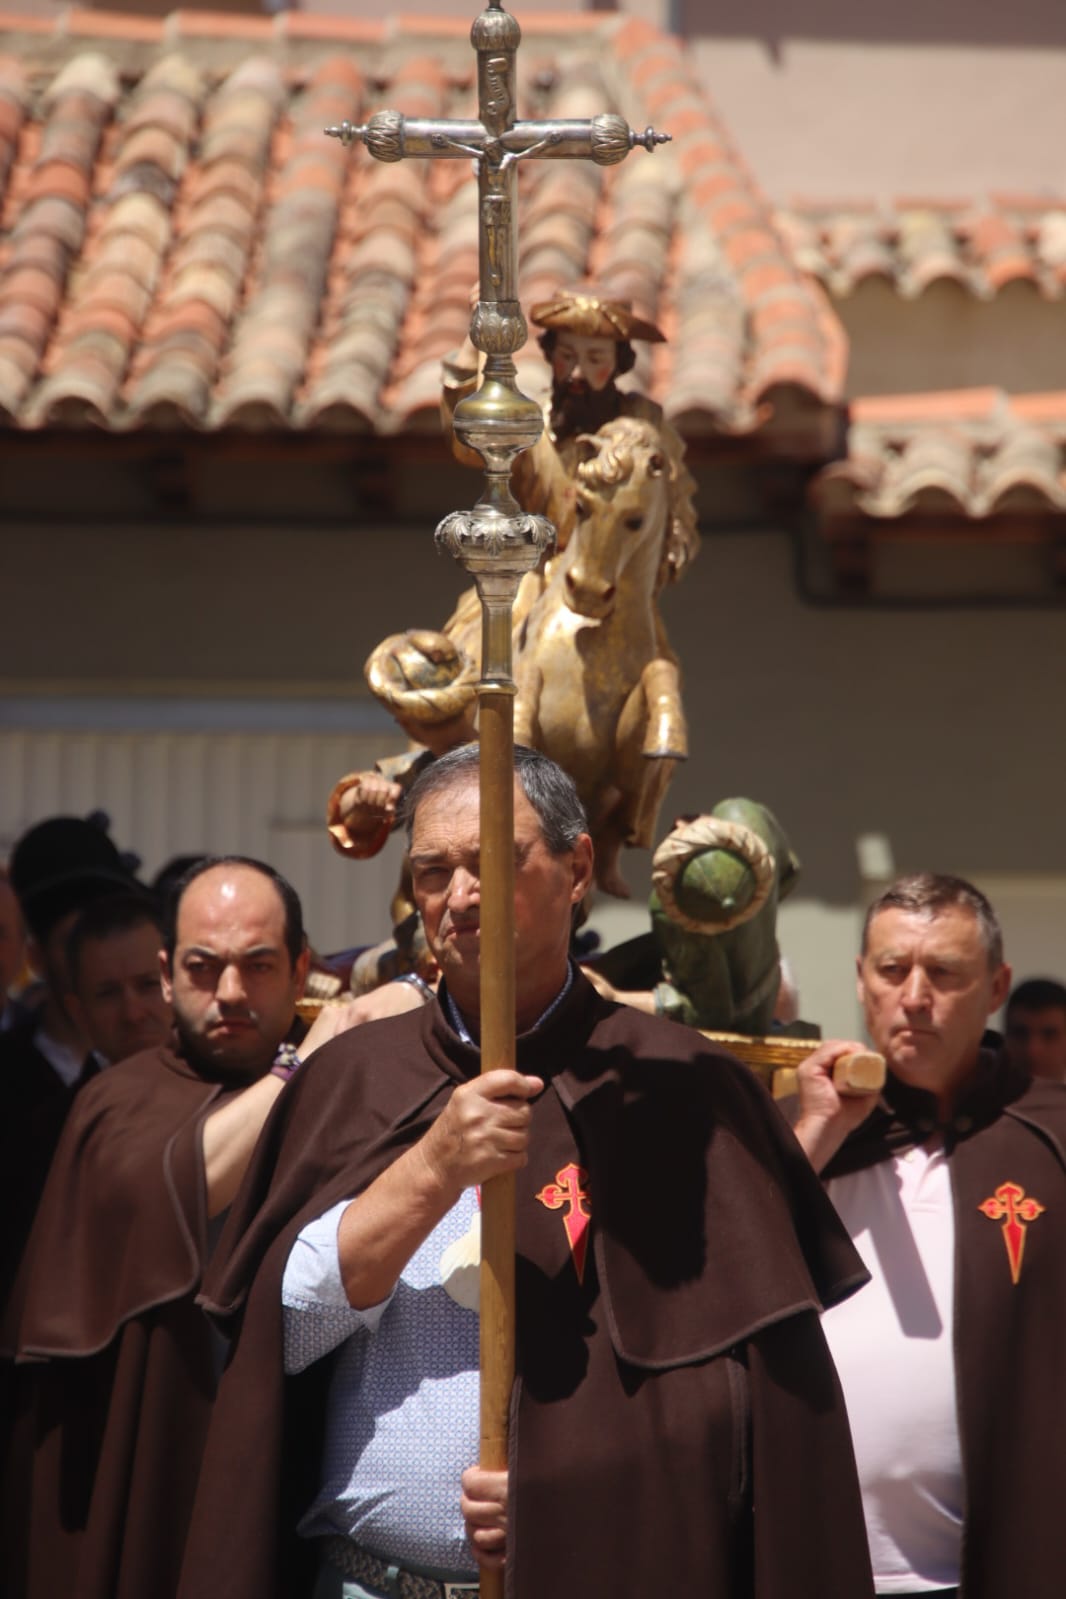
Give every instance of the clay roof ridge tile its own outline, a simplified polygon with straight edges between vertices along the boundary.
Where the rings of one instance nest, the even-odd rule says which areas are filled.
[[[97,54],[80,54],[60,72],[43,99],[44,125],[37,143],[35,165],[22,191],[22,210],[12,232],[12,250],[0,289],[0,304],[16,291],[22,303],[24,339],[33,350],[38,364],[46,359],[49,339],[54,335],[63,300],[69,267],[85,238],[86,211],[90,195],[89,175],[98,151],[101,130],[117,99],[117,79],[111,66]],[[37,294],[39,316],[28,315],[32,305],[31,292]],[[23,265],[32,259],[38,266],[28,271]]]
[[[379,44],[384,36],[384,23],[380,20],[288,10],[278,14],[278,34],[287,41],[295,42],[300,40],[332,42],[339,44],[372,46]]]
[[[31,91],[25,66],[20,56],[5,52],[0,52],[0,94],[24,112],[30,107]]]
[[[173,215],[171,209],[184,149],[168,174],[151,154],[165,158],[167,140],[153,144],[147,127],[134,133],[127,154],[146,156],[118,164],[106,197],[112,204],[97,241],[97,252],[72,308],[72,315],[59,333],[56,372],[56,392],[61,393],[63,380],[84,372],[86,339],[94,338],[93,323],[110,328],[110,382],[105,399],[105,411],[115,427],[122,427],[126,411],[123,394],[139,358],[139,345],[152,318],[153,300],[173,237]],[[128,231],[136,216],[140,221],[131,239]],[[119,321],[109,310],[122,314]]]
[[[287,100],[288,94],[281,64],[270,55],[257,53],[242,57],[216,89],[215,97],[220,105],[248,95],[267,100],[275,112],[279,112]]]
[[[63,65],[45,89],[41,98],[42,108],[46,114],[51,112],[58,102],[67,96],[89,96],[109,112],[118,104],[121,92],[121,84],[116,64],[107,56],[97,51],[83,51],[74,56]]]
[[[315,367],[323,376],[314,377],[309,362],[309,379],[299,400],[309,416],[323,405],[336,403],[334,386],[340,373],[351,367],[353,380],[370,380],[380,396],[391,372],[398,376],[405,362],[406,338],[419,311],[412,307],[412,291],[420,280],[420,271],[438,246],[441,228],[448,225],[448,214],[426,213],[437,163],[422,163],[417,183],[413,181],[417,166],[413,162],[405,175],[404,189],[391,197],[402,216],[401,193],[408,202],[407,213],[415,225],[390,278],[388,250],[384,254],[374,275],[366,279],[364,296],[361,270],[366,254],[377,255],[373,232],[364,235],[364,254],[350,254],[343,263],[331,263],[331,280],[336,286],[336,298],[326,306],[327,313],[333,311],[349,334],[335,360],[319,347],[311,355],[321,357]],[[434,280],[439,301],[447,298],[447,273],[438,273]],[[465,263],[467,285],[473,267],[471,257],[460,250],[451,259]]]
[[[848,459],[821,472],[811,491],[824,513],[848,506],[835,498],[834,480],[855,490],[854,504],[870,516],[897,517],[923,505],[941,508],[946,500],[954,513],[980,519],[1010,510],[1047,512],[1066,510],[1066,475],[1063,471],[1063,442],[1040,425],[1045,414],[1066,419],[1066,394],[1046,396],[1049,406],[1036,406],[1037,426],[1028,421],[1028,396],[1009,400],[1000,389],[982,389],[907,396],[869,397],[853,403],[853,423],[848,436]]]
[[[163,19],[133,15],[126,13],[67,5],[55,20],[56,31],[68,37],[87,37],[116,41],[122,44],[156,44],[162,41],[164,34]]]
[[[836,267],[824,263],[821,269],[811,268],[826,284],[833,294],[843,297],[851,293],[868,280],[879,277],[896,286],[897,266],[890,251],[856,247]],[[810,267],[806,259],[801,259],[801,264]]]
[[[664,37],[661,31],[645,18],[626,14],[604,19],[601,24],[605,39],[610,45],[612,54],[621,62],[637,57],[651,44],[660,42]]]
[[[207,91],[208,75],[206,69],[179,46],[165,48],[147,67],[134,93],[133,101],[136,106],[146,94],[162,93],[181,98],[199,107]]]
[[[117,174],[137,164],[150,164],[156,166],[167,178],[176,179],[181,175],[187,161],[188,151],[186,142],[172,131],[157,125],[141,127],[122,137],[114,156],[114,167]]]
[[[796,257],[837,294],[845,295],[874,274],[891,281],[902,298],[917,298],[934,282],[955,282],[976,298],[990,300],[1012,283],[1030,283],[1048,300],[1063,296],[1063,274],[1043,255],[1043,241],[1059,228],[1066,242],[1066,218],[1059,202],[1047,197],[1004,197],[980,200],[909,200],[898,203],[900,208],[887,214],[868,201],[798,201],[776,217]]]
[[[1066,270],[1066,210],[1058,210],[1048,213],[1041,219],[1036,246],[1041,262],[1047,267],[1057,271]]]
[[[953,282],[968,290],[978,299],[989,300],[993,297],[993,291],[985,274],[968,268],[959,260],[942,256],[931,258],[919,264],[911,264],[897,271],[897,288],[901,297],[908,300],[917,300],[931,285],[942,282]]]
[[[899,211],[895,224],[895,231],[901,256],[908,260],[933,251],[952,256],[958,253],[962,236],[959,230],[952,225],[950,216],[925,208],[912,207]]]
[[[242,15],[224,11],[178,9],[170,13],[166,19],[168,40],[215,39],[265,44],[274,40],[279,31],[276,17]]]
[[[198,121],[196,107],[187,103],[181,109],[171,108],[161,96],[153,95],[144,101],[138,113],[124,122],[122,133],[122,146],[127,145],[136,138],[151,134],[161,134],[169,138],[187,152],[194,148]]]

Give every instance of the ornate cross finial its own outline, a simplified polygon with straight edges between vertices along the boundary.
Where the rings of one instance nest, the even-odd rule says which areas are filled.
[[[590,159],[603,166],[619,163],[638,145],[649,151],[671,137],[649,128],[638,134],[621,116],[607,112],[591,119],[524,121],[516,119],[516,55],[521,37],[519,25],[497,0],[488,0],[487,9],[473,22],[470,39],[477,54],[478,120],[421,119],[388,110],[376,113],[362,126],[344,123],[325,131],[347,143],[362,142],[376,160],[471,157],[476,163],[479,187],[479,298],[471,319],[470,340],[486,356],[480,388],[456,407],[453,426],[460,441],[478,453],[485,464],[486,488],[474,512],[453,512],[438,527],[438,544],[454,553],[473,574],[487,608],[483,668],[487,676],[510,679],[510,627],[503,631],[498,605],[551,544],[555,533],[546,519],[522,513],[510,493],[509,480],[515,456],[535,443],[544,426],[538,405],[519,391],[513,357],[526,341],[527,329],[517,295],[517,165],[525,159]]]

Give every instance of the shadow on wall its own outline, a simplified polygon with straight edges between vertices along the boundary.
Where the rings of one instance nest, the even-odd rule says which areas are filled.
[[[662,597],[667,626],[682,663],[692,754],[677,772],[659,820],[661,836],[675,814],[706,809],[725,796],[742,793],[768,804],[781,819],[804,865],[801,895],[844,908],[858,901],[857,839],[872,832],[887,835],[899,868],[1014,874],[1066,874],[1066,746],[1060,738],[1066,630],[1062,613],[1040,610],[821,610],[805,606],[793,590],[788,536],[746,534],[709,538],[686,581]]]

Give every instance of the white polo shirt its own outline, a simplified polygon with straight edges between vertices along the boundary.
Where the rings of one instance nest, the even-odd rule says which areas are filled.
[[[860,1172],[829,1181],[827,1191],[873,1278],[869,1286],[823,1315],[823,1326],[846,1397],[864,1506],[876,1591],[887,1595],[953,1588],[959,1581],[963,1504],[953,1350],[954,1222],[949,1164],[942,1148],[914,1149]]]

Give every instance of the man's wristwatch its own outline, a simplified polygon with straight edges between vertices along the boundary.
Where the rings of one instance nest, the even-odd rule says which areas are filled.
[[[283,1042],[278,1046],[273,1063],[269,1069],[269,1074],[278,1077],[284,1082],[288,1082],[293,1076],[302,1064],[301,1058],[294,1045]]]
[[[425,1004],[431,1003],[434,999],[435,995],[432,989],[421,976],[414,972],[407,972],[399,975],[392,981],[409,984],[417,989],[421,995]]]

